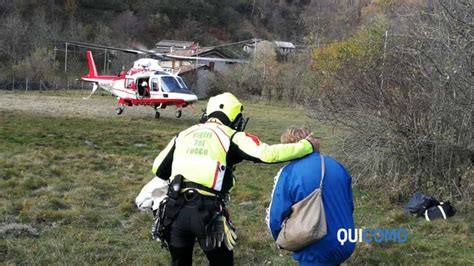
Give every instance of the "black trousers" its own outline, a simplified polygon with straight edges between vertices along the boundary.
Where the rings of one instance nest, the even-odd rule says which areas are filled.
[[[169,248],[172,259],[172,265],[180,265],[192,266],[192,257],[194,244],[197,240],[200,246],[204,252],[211,266],[217,265],[221,266],[234,265],[233,258],[233,252],[228,250],[223,243],[220,248],[210,249],[206,247],[206,236],[205,227],[216,210],[215,201],[203,200],[199,197],[186,202],[184,206],[175,219],[172,224],[170,230]]]

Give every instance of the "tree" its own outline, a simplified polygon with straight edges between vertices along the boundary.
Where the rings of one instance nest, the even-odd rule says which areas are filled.
[[[139,18],[134,15],[132,11],[127,10],[123,12],[115,18],[112,24],[112,30],[119,36],[116,36],[122,40],[133,40],[140,36],[143,32],[145,28],[143,24],[141,26]]]
[[[0,29],[0,57],[7,65],[9,64],[18,62],[25,53],[27,45],[27,39],[26,41],[28,27],[26,23],[21,18],[21,17],[15,14],[11,14],[0,20],[0,24],[3,26]]]
[[[54,60],[54,52],[45,48],[37,48],[31,55],[17,64],[13,65],[13,70],[14,76],[18,78],[22,78],[34,80],[51,80],[53,79],[60,63]]]

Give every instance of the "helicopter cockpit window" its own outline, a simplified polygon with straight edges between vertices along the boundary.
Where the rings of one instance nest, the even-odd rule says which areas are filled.
[[[187,85],[186,84],[182,78],[178,76],[176,77],[178,81],[182,88],[184,88],[188,89]]]
[[[178,79],[172,76],[165,76],[161,77],[162,88],[164,92],[168,92],[185,93],[189,94],[192,93],[190,90],[185,87],[184,88],[178,80]]]
[[[158,79],[154,78],[151,80],[151,87],[152,91],[159,91],[158,83]]]

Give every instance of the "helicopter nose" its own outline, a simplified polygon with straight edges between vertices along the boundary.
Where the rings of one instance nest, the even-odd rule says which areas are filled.
[[[196,95],[187,95],[186,100],[186,102],[191,103],[197,102],[198,99]]]

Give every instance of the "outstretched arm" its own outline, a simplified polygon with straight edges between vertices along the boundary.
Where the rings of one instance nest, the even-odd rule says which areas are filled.
[[[243,159],[255,162],[272,163],[276,163],[283,162],[299,158],[309,154],[316,150],[319,150],[319,141],[313,137],[308,137],[307,139],[303,139],[296,143],[269,145],[260,141],[256,136],[243,132],[236,132],[232,138],[232,144],[235,145],[240,155]]]

